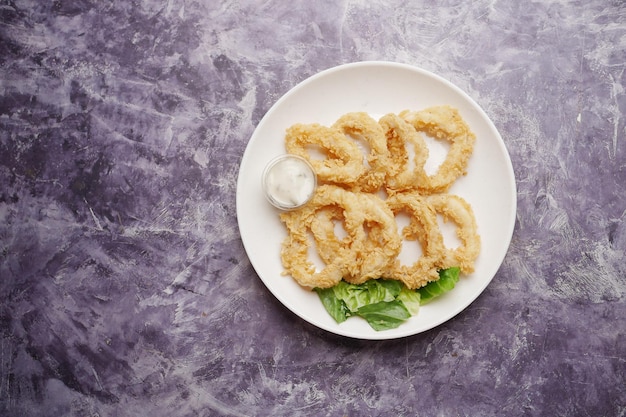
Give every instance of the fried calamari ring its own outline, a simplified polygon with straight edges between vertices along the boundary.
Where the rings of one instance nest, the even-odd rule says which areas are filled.
[[[360,284],[370,279],[376,279],[382,277],[389,264],[399,255],[401,248],[401,240],[393,214],[380,198],[372,194],[363,194],[358,197],[360,203],[355,209],[357,217],[354,212],[344,220],[348,234],[352,234],[351,230],[355,227],[359,227],[358,240],[352,240],[350,247],[355,253],[354,264],[350,265],[348,275],[344,276],[345,281],[355,284]]]
[[[285,145],[288,153],[298,155],[304,158],[313,166],[319,182],[342,184],[354,184],[365,173],[366,169],[363,163],[363,155],[357,144],[347,138],[341,131],[317,124],[295,124],[287,129],[285,139]],[[310,153],[313,149],[321,151],[323,158],[318,160]]]
[[[427,203],[434,211],[442,216],[444,221],[453,221],[457,227],[456,234],[460,242],[460,246],[454,249],[446,248],[445,253],[441,260],[439,267],[443,269],[456,266],[460,267],[462,273],[468,274],[474,272],[474,263],[478,256],[480,251],[481,243],[474,214],[471,205],[460,196],[449,194],[439,194],[435,195],[430,195],[425,197]]]
[[[280,217],[288,229],[288,235],[282,245],[281,258],[286,271],[301,285],[308,287],[329,288],[338,283],[342,278],[354,283],[361,283],[373,278],[379,278],[392,260],[396,258],[401,248],[401,241],[393,215],[380,198],[372,194],[351,192],[337,186],[323,185],[317,188],[315,195],[303,208],[289,212],[281,213]],[[309,241],[308,236],[317,211],[329,206],[339,206],[344,212],[344,226],[348,237],[332,248],[336,251],[332,259],[326,259],[324,268],[317,272],[315,266],[308,258]],[[369,228],[377,229],[375,233],[368,232]]]
[[[345,231],[345,212],[339,205],[328,205],[321,208],[315,212],[310,225],[310,230],[316,245],[317,252],[322,261],[326,263],[331,263],[340,249],[350,244],[350,237]],[[340,236],[337,235],[340,231]]]
[[[386,187],[388,191],[413,189],[424,173],[424,166],[428,158],[429,152],[428,148],[424,140],[414,127],[397,115],[390,113],[380,118],[379,122],[384,132],[390,156],[387,171],[387,178]],[[409,146],[413,147],[413,161],[409,161]]]
[[[359,284],[371,279],[388,278],[399,280],[413,290],[439,278],[438,270],[458,266],[464,274],[471,273],[480,250],[480,239],[471,206],[460,197],[445,194],[453,182],[465,172],[474,145],[475,137],[456,110],[445,105],[415,112],[411,111],[385,115],[377,122],[365,113],[349,113],[344,115],[329,128],[316,124],[297,124],[287,129],[285,141],[287,152],[304,157],[313,165],[320,185],[312,199],[300,209],[279,214],[289,233],[282,244],[281,255],[285,275],[290,275],[302,286],[312,288],[330,288],[342,280]],[[434,175],[428,175],[424,169],[430,152],[423,135],[450,142],[448,154]],[[419,242],[423,254],[409,266],[398,260],[403,240]],[[453,248],[446,247],[437,216],[455,224],[460,246]],[[399,233],[396,218],[402,212],[409,216],[409,224]],[[309,259],[314,248],[323,263],[317,265]],[[388,197],[384,201],[376,194],[382,188]]]
[[[353,112],[342,115],[331,127],[338,130],[351,139],[364,142],[365,148],[365,165],[366,169],[364,173],[360,176],[356,185],[355,191],[360,191],[373,192],[379,189],[385,181],[387,174],[387,170],[389,163],[389,152],[383,130],[378,122],[364,112]]]
[[[402,281],[410,289],[419,288],[432,281],[439,279],[438,271],[440,263],[446,252],[442,235],[438,226],[436,213],[423,197],[417,193],[399,193],[387,198],[386,204],[396,216],[401,213],[409,214],[410,224],[402,230],[403,238],[408,241],[417,240],[422,247],[422,256],[411,265],[403,265],[397,258],[386,272],[385,277]]]
[[[299,210],[281,213],[280,218],[287,228],[288,234],[282,244],[281,254],[281,260],[285,270],[284,274],[290,274],[300,285],[312,288],[316,287],[323,288],[327,288],[331,287],[339,282],[347,272],[345,266],[341,262],[341,258],[337,258],[336,262],[328,263],[322,271],[316,271],[315,265],[308,260],[309,242],[309,238],[308,234],[311,220],[315,212],[310,202]]]
[[[466,173],[467,164],[472,153],[475,140],[475,136],[462,118],[457,110],[449,106],[438,106],[419,111],[403,111],[398,115],[414,127],[417,132],[422,132],[438,140],[445,140],[451,143],[447,156],[434,175],[427,175],[423,169],[415,169],[415,184],[418,190],[424,193],[437,193],[446,192],[455,180]]]
[[[389,235],[390,231],[389,226],[393,220],[393,215],[390,211],[382,215],[383,222],[375,217],[370,219],[369,214],[361,226],[366,234],[360,234],[362,241],[356,244],[351,234],[346,232],[348,225],[345,212],[340,206],[330,205],[319,209],[312,218],[310,229],[315,242],[318,255],[326,263],[331,263],[344,248],[350,248],[358,251],[357,260],[362,263],[355,270],[351,270],[344,278],[345,281],[356,284],[362,283],[373,277],[379,278],[384,264],[390,265],[395,258],[384,259],[381,254],[397,257],[401,248],[401,240]],[[382,210],[387,211],[386,205],[377,197],[369,195],[361,195],[355,194],[359,199],[368,198],[375,205],[381,205]],[[384,248],[386,253],[382,253],[374,248]]]

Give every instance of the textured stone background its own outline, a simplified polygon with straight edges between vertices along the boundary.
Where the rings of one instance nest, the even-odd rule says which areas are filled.
[[[10,416],[217,416],[626,416],[626,118],[626,3],[620,0],[519,2],[515,0],[441,1],[285,1],[141,0],[114,2],[90,0],[0,0],[0,414]],[[508,255],[491,285],[466,311],[444,325],[417,336],[386,342],[364,342],[333,336],[298,319],[273,298],[252,269],[240,241],[235,213],[235,193],[239,162],[256,124],[279,96],[310,75],[338,64],[363,60],[388,60],[416,65],[441,75],[468,92],[487,112],[500,131],[512,157],[518,185],[518,218]]]

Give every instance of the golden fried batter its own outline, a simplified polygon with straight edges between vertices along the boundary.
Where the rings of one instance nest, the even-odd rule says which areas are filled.
[[[417,132],[423,132],[436,139],[449,141],[451,145],[447,156],[434,175],[428,176],[422,168],[416,167],[414,181],[415,187],[422,193],[439,193],[447,191],[455,180],[466,173],[467,164],[472,153],[475,140],[475,136],[464,121],[457,110],[449,106],[438,106],[419,111],[403,111],[398,115],[414,127]]]
[[[330,288],[343,279],[356,284],[372,279],[387,278],[399,280],[412,290],[438,279],[438,270],[458,266],[465,275],[472,272],[480,250],[480,238],[472,208],[463,198],[445,193],[458,177],[464,174],[474,146],[475,137],[456,109],[448,106],[438,106],[419,111],[404,111],[399,114],[387,114],[377,122],[366,113],[358,112],[344,114],[330,127],[314,124],[296,124],[287,129],[285,143],[287,152],[305,157],[315,169],[319,185],[313,198],[300,209],[279,214],[289,233],[282,244],[281,258],[286,274],[292,276],[300,285],[310,288]],[[451,143],[448,155],[434,175],[427,175],[424,168],[429,153],[423,134]],[[422,256],[410,265],[402,265],[398,259],[403,240],[418,241],[422,248]],[[457,225],[456,232],[461,244],[458,248],[446,248],[436,215]],[[409,214],[409,225],[399,231],[395,217],[402,213]],[[324,266],[319,270],[309,258],[312,243]],[[411,146],[414,154],[411,162],[408,150]],[[389,197],[380,198],[380,189]],[[317,151],[322,155],[312,156]]]
[[[456,234],[462,244],[454,249],[446,249],[439,265],[440,269],[458,266],[464,274],[468,274],[474,272],[474,262],[479,255],[481,243],[475,218],[472,208],[464,199],[458,196],[450,194],[438,194],[425,197],[426,201],[433,209],[437,213],[442,215],[444,221],[452,221],[457,225]]]
[[[354,189],[358,191],[374,192],[380,188],[385,181],[389,164],[389,152],[387,147],[386,140],[382,127],[372,118],[367,113],[361,112],[356,112],[343,115],[333,124],[332,128],[339,130],[348,137],[354,140],[362,139],[368,149],[365,150],[367,154],[364,159],[368,162],[365,166],[365,172],[360,176]]]
[[[442,259],[445,254],[446,249],[444,245],[443,237],[439,229],[436,213],[423,197],[416,193],[398,193],[388,198],[386,202],[395,215],[404,212],[410,216],[411,223],[402,230],[403,239],[410,240],[418,240],[422,248],[422,255],[413,265],[401,265],[397,259],[386,272],[385,277],[400,280],[410,289],[420,288],[426,284],[439,278],[438,271]]]
[[[342,279],[355,283],[360,283],[373,278],[379,278],[392,260],[398,256],[401,246],[401,241],[393,214],[380,198],[372,194],[351,192],[340,187],[329,185],[322,185],[317,190],[313,198],[301,209],[283,213],[279,216],[285,224],[289,233],[282,246],[281,258],[286,271],[304,287],[330,288]],[[345,231],[350,238],[342,241],[336,238],[328,239],[332,232],[329,226],[325,226],[326,239],[321,240],[327,243],[328,247],[320,246],[320,256],[326,265],[321,271],[316,271],[314,265],[308,258],[309,241],[308,234],[313,229],[317,211],[334,206],[342,208]],[[369,229],[378,231],[372,234]]]
[[[286,149],[288,153],[298,155],[308,160],[315,170],[319,183],[345,184],[352,185],[364,174],[363,155],[357,144],[347,138],[341,131],[316,124],[296,124],[287,129],[285,140]],[[323,159],[315,158],[312,154],[313,149],[322,152]]]
[[[384,131],[390,155],[389,159],[390,163],[387,169],[387,178],[386,185],[387,191],[392,193],[396,191],[410,190],[415,189],[418,185],[420,180],[425,176],[424,167],[429,155],[429,150],[421,134],[417,132],[413,126],[397,115],[393,114],[387,114],[380,119],[379,122]],[[413,163],[412,170],[409,158],[408,147],[412,147],[414,152]]]

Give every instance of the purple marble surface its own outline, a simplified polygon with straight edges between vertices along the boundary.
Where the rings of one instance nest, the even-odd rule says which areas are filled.
[[[518,2],[514,0],[442,1],[190,1],[0,0],[0,416],[626,416],[626,3],[620,0]],[[235,191],[240,158],[257,123],[279,97],[308,76],[335,65],[362,60],[386,60],[416,65],[445,77],[469,93],[496,123],[511,155],[518,185],[518,214],[513,239],[503,265],[488,288],[469,308],[447,323],[422,334],[394,341],[368,342],[338,337],[308,325],[282,306],[263,285],[248,261],[237,230]]]

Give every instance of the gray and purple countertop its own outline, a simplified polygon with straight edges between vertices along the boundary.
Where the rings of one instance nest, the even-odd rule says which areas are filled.
[[[443,1],[181,1],[9,0],[0,2],[0,416],[626,416],[626,2],[617,0],[519,2],[515,0]],[[273,297],[252,268],[239,236],[235,199],[238,169],[245,148],[258,122],[277,99],[305,78],[335,65],[366,60],[383,60],[414,65],[443,76],[468,93],[484,109],[499,130],[511,156],[518,190],[517,218],[510,248],[495,278],[478,299],[452,320],[419,335],[388,341],[362,341],[334,335],[302,321]]]

